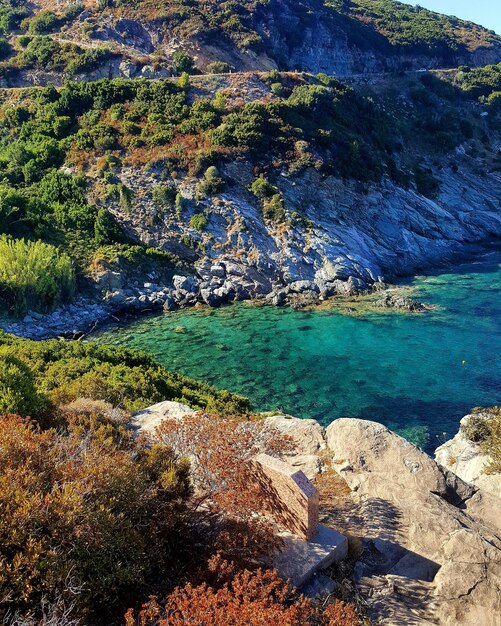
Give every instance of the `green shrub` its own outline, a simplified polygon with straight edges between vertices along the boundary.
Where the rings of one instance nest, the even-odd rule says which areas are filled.
[[[54,12],[47,10],[42,10],[31,19],[30,21],[28,30],[31,35],[44,35],[52,32],[59,28],[61,24],[61,21]]]
[[[228,63],[221,61],[215,61],[207,64],[207,72],[211,74],[216,74],[227,73],[231,72],[231,67]]]
[[[176,51],[173,55],[173,59],[175,71],[179,74],[185,73],[190,74],[196,73],[196,69],[194,60],[192,56],[187,53],[183,51]]]
[[[44,414],[48,406],[47,399],[37,391],[35,383],[35,378],[28,365],[11,354],[3,354],[0,350],[0,414],[5,413],[10,413],[19,415],[24,417],[31,416],[39,418]]]
[[[418,166],[414,168],[414,179],[416,184],[416,188],[418,193],[432,199],[436,198],[440,190],[440,186],[438,180],[433,175],[432,171],[428,168],[420,167]]]
[[[196,213],[191,217],[189,222],[190,226],[200,232],[204,231],[208,224],[207,217],[202,213]]]
[[[249,189],[258,199],[262,200],[271,198],[277,192],[277,188],[261,175],[252,182]]]
[[[280,223],[285,221],[286,217],[285,207],[283,199],[281,195],[278,193],[269,198],[264,200],[262,205],[263,211],[263,216],[268,219],[276,223]]]
[[[73,294],[75,285],[73,268],[70,259],[65,254],[61,254],[54,246],[38,241],[13,240],[2,236],[0,240],[0,298],[3,302],[5,307],[15,315],[23,315],[28,310],[47,311],[70,299]]]
[[[153,201],[161,208],[170,210],[174,205],[176,198],[176,186],[167,184],[161,184],[163,185],[158,185],[153,188],[152,195]]]
[[[197,196],[202,197],[215,194],[221,191],[224,186],[224,181],[220,175],[219,172],[215,166],[209,166],[204,174],[203,180],[198,183],[197,188]]]

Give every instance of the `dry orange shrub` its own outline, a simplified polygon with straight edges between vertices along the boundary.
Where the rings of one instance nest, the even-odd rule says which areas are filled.
[[[353,607],[340,601],[336,601],[325,609],[316,606],[281,579],[274,570],[257,570],[256,572],[242,571],[236,574],[231,581],[218,589],[202,584],[196,587],[189,584],[175,589],[162,607],[154,597],[136,614],[130,608],[125,617],[125,626],[185,626],[190,624],[195,626],[357,626],[359,621]]]

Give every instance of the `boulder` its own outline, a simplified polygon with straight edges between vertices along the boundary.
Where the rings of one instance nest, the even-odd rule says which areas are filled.
[[[222,301],[220,296],[216,294],[212,288],[206,288],[200,290],[200,295],[203,301],[208,305],[212,307],[217,307],[221,305]]]
[[[172,401],[163,401],[135,413],[132,417],[130,423],[130,427],[138,435],[143,434],[150,437],[154,434],[157,427],[166,419],[181,419],[185,416],[196,412],[186,405]]]
[[[95,281],[98,287],[103,290],[107,291],[114,292],[121,289],[123,283],[121,274],[119,272],[115,272],[111,270],[106,270],[95,276]]]
[[[197,279],[193,276],[173,275],[173,284],[176,291],[184,292],[189,293],[196,293],[198,290],[198,284]]]
[[[413,445],[378,423],[355,419],[337,419],[326,430],[326,438],[333,465],[348,484],[359,507],[358,522],[364,545],[363,557],[356,567],[356,580],[368,603],[371,617],[380,624],[434,623],[443,626],[494,624],[501,613],[501,540],[499,534],[485,523],[478,522],[466,510],[467,504],[478,496],[476,488],[464,482]]]
[[[170,295],[166,295],[163,302],[163,310],[166,311],[171,311],[175,310],[177,306],[175,301],[174,300]]]
[[[407,296],[391,291],[386,291],[374,304],[374,306],[382,308],[391,308],[397,310],[416,312],[420,312],[426,310],[426,307],[421,303]]]
[[[454,437],[437,448],[435,452],[435,458],[438,463],[452,471],[465,481],[479,487],[484,491],[501,499],[501,474],[486,474],[485,470],[491,459],[488,455],[484,454],[478,444],[469,440],[461,428]],[[476,414],[475,416],[469,415],[463,417],[460,424],[463,428],[472,417],[479,419],[489,419],[489,414]]]
[[[294,441],[297,454],[306,455],[318,455],[321,451],[326,449],[325,431],[317,421],[312,419],[303,419],[282,415],[274,415],[264,419],[267,426],[274,428],[291,437]]]
[[[226,276],[226,271],[225,267],[221,264],[215,264],[210,267],[210,271],[211,275],[219,278],[223,278],[223,280]]]

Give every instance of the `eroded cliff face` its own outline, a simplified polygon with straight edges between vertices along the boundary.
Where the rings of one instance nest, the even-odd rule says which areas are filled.
[[[436,173],[442,190],[435,201],[425,197],[410,189],[403,189],[387,179],[377,184],[362,184],[322,175],[312,168],[296,176],[279,175],[276,180],[291,219],[288,224],[274,224],[264,220],[259,202],[246,190],[254,177],[251,166],[245,162],[229,164],[222,171],[227,180],[226,191],[202,202],[208,221],[205,231],[199,232],[188,224],[195,210],[193,202],[195,182],[184,178],[178,189],[188,201],[180,219],[172,214],[159,216],[151,196],[155,183],[155,172],[144,173],[131,169],[122,171],[122,180],[134,193],[133,205],[127,215],[117,206],[112,207],[116,216],[132,235],[148,245],[168,250],[194,261],[204,288],[231,290],[237,283],[240,287],[238,299],[275,293],[286,287],[303,291],[313,291],[325,296],[363,291],[378,284],[446,261],[461,251],[467,244],[501,236],[501,177],[499,173],[477,174],[468,165],[455,171],[446,168]],[[226,271],[210,269],[222,264]]]

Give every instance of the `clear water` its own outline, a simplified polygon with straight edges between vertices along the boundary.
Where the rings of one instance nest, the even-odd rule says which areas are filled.
[[[296,416],[314,418],[326,425],[339,416],[364,418],[381,422],[429,450],[457,431],[459,419],[473,406],[501,404],[501,252],[495,251],[484,255],[479,260],[460,265],[453,270],[415,278],[411,283],[416,289],[414,296],[440,308],[424,314],[373,313],[348,316],[332,310],[301,312],[270,307],[254,307],[242,304],[211,311],[189,310],[142,319],[122,328],[114,328],[100,335],[99,341],[134,347],[150,352],[167,368],[245,395],[250,398],[255,410],[279,409]]]

